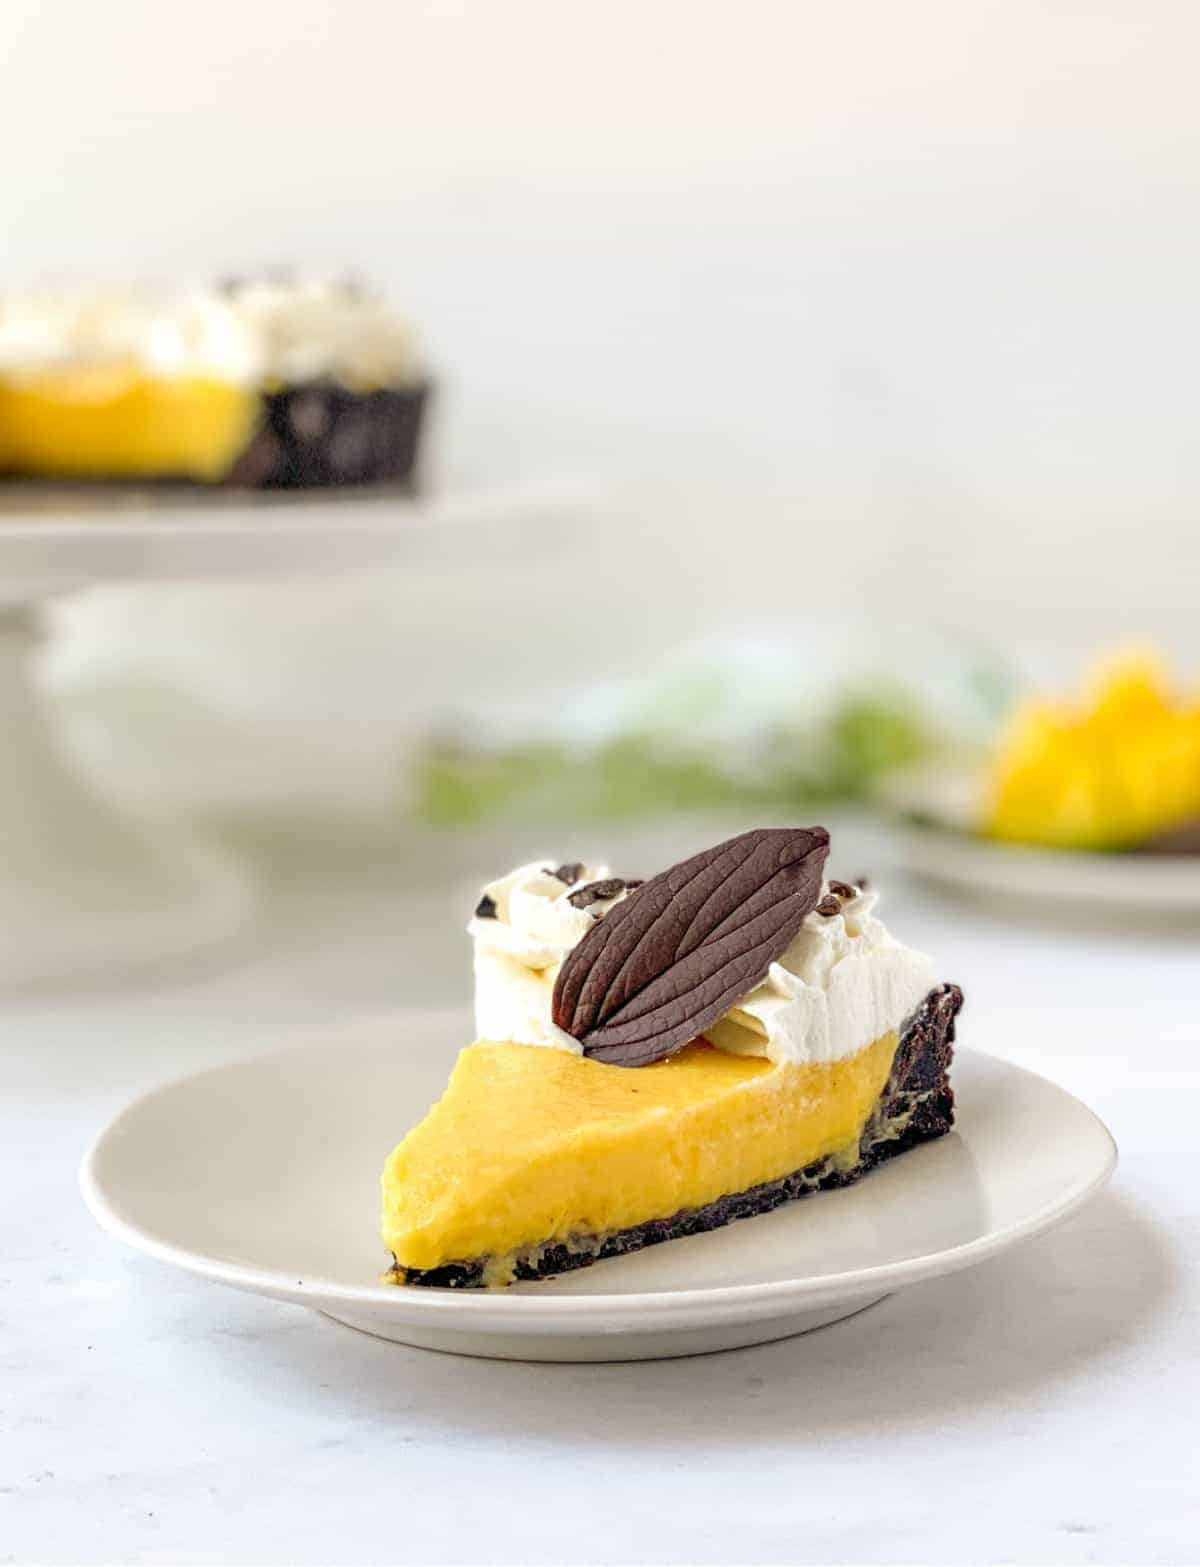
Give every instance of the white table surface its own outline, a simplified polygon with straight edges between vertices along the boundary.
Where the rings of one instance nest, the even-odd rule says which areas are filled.
[[[832,1329],[758,1349],[653,1365],[531,1366],[442,1357],[370,1339],[298,1309],[217,1288],[130,1253],[96,1229],[76,1195],[76,1163],[87,1140],[129,1094],[173,1074],[407,1001],[434,1003],[461,993],[466,971],[448,894],[401,901],[381,884],[348,892],[304,886],[278,895],[257,947],[235,965],[102,995],[34,999],[0,1005],[0,1562],[1190,1562],[1200,1557],[1200,1163],[1198,1157],[1200,933],[1061,930],[1049,916],[1017,924],[899,887],[886,910],[905,937],[934,951],[969,994],[962,1039],[1045,1072],[1085,1098],[1112,1126],[1123,1156],[1113,1188],[1065,1227],[973,1271],[912,1289]]]

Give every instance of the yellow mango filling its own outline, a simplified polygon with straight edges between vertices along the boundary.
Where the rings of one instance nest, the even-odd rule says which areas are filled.
[[[1081,703],[1030,701],[1016,711],[1002,735],[994,757],[985,822],[989,835],[1010,841],[1078,849],[1117,849],[1131,847],[1200,816],[1200,695],[1176,696],[1160,663],[1150,654],[1127,652],[1096,668]]]
[[[887,1082],[898,1042],[893,1031],[850,1057],[822,1064],[775,1064],[761,1058],[731,1055],[698,1041],[666,1059],[642,1068],[616,1067],[548,1048],[514,1043],[478,1042],[461,1051],[443,1097],[391,1155],[383,1172],[383,1239],[400,1272],[484,1257],[503,1259],[532,1247],[618,1231],[775,1180],[826,1157],[855,1159],[860,1135]]]
[[[212,482],[228,473],[254,433],[261,404],[255,390],[210,376],[154,377],[133,364],[112,364],[0,377],[0,471],[47,478],[123,478],[178,477]]]

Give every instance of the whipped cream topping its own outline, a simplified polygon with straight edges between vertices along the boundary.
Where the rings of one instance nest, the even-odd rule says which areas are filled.
[[[546,859],[521,866],[483,889],[479,908],[494,907],[495,915],[485,916],[477,911],[467,928],[474,941],[476,1029],[480,1038],[552,1046],[581,1055],[582,1045],[552,1023],[551,1006],[554,984],[564,958],[600,917],[628,895],[624,890],[579,909],[570,898],[591,884],[611,879],[606,865],[582,864],[576,880],[570,884],[552,874],[558,862]]]
[[[96,369],[131,366],[164,379],[207,374],[239,384],[299,383],[329,377],[356,389],[408,384],[420,377],[421,365],[411,328],[378,298],[342,283],[319,281],[266,281],[175,292],[133,287],[46,289],[0,296],[0,373],[19,377],[53,370]]]
[[[295,384],[328,376],[360,389],[409,383],[420,377],[420,363],[413,331],[379,297],[346,284],[320,280],[298,281],[250,280],[226,291],[226,304],[254,341],[259,355],[261,374],[268,380]]]
[[[217,294],[199,290],[167,297],[142,288],[95,288],[42,290],[0,297],[0,372],[16,375],[65,370],[102,370],[134,366],[147,373],[166,378],[208,374],[241,384],[253,381],[260,372],[261,355],[246,328]]]
[[[903,1024],[937,981],[930,958],[897,942],[874,915],[877,893],[856,888],[852,897],[838,898],[839,914],[809,913],[793,942],[759,985],[704,1034],[709,1043],[728,1052],[798,1063],[831,1061],[854,1054]],[[582,1054],[581,1043],[555,1026],[550,1012],[555,981],[565,956],[599,918],[629,894],[626,890],[581,909],[570,898],[588,883],[609,879],[607,866],[583,865],[578,881],[569,886],[552,874],[555,862],[547,858],[521,867],[484,888],[480,909],[494,909],[494,914],[476,914],[467,927],[474,940],[476,1027],[480,1038],[548,1046]]]

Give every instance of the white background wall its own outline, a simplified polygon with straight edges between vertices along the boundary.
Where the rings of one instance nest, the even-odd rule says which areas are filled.
[[[1141,631],[1200,658],[1200,443],[1197,439],[1200,95],[1195,90],[1200,11],[1190,0],[818,0],[474,0],[208,0],[6,0],[0,134],[4,276],[20,281],[48,270],[176,275],[284,262],[342,269],[379,280],[417,317],[444,380],[439,469],[447,483],[578,474],[620,487],[603,553],[636,551],[639,622],[671,622],[666,590],[685,581],[692,594],[680,624],[853,605],[898,622],[916,615],[1032,646],[1070,649]]]

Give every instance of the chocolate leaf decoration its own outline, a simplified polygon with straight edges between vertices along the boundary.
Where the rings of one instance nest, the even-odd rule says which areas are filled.
[[[613,877],[589,883],[568,894],[568,902],[577,909],[583,910],[598,902],[605,901],[616,896],[625,889],[627,883],[621,878]]]
[[[555,984],[552,1008],[553,1022],[581,1042],[586,1056],[613,1064],[636,1066],[662,1059],[693,1039],[763,980],[771,963],[781,956],[818,900],[830,837],[823,827],[805,829],[757,829],[721,843],[648,880],[593,927],[566,957]]]

